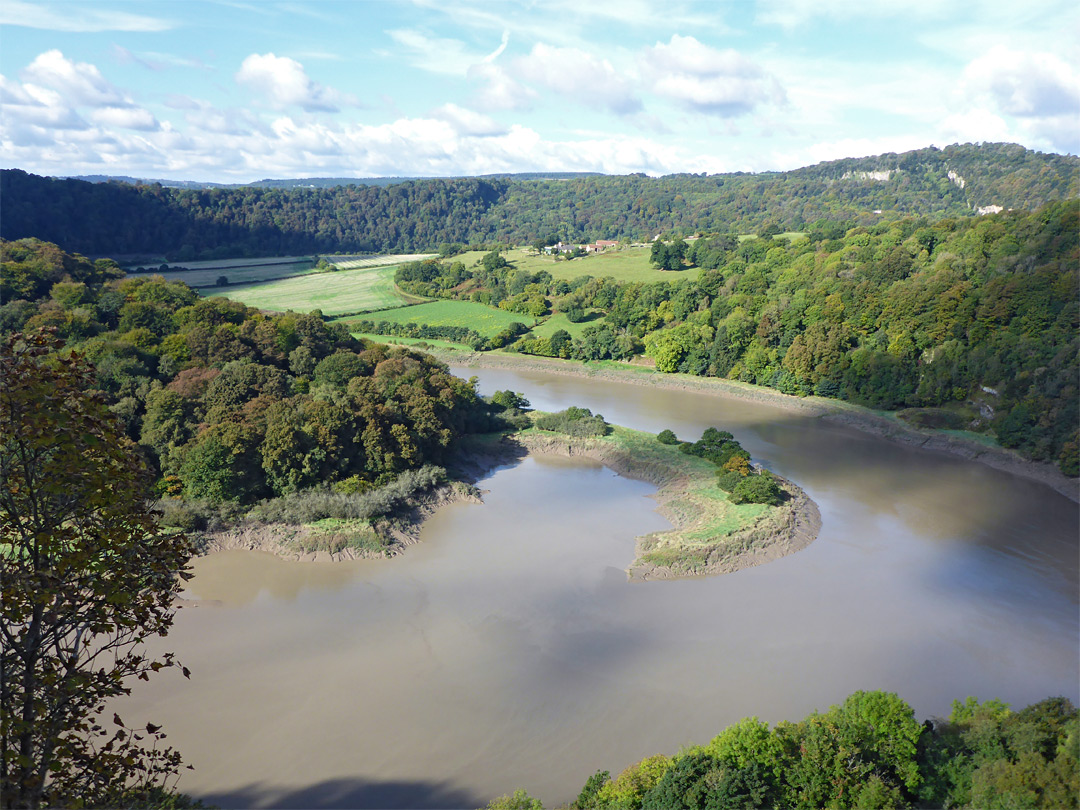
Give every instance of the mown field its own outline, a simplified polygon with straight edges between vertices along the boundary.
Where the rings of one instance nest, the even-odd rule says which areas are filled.
[[[219,278],[225,275],[230,285],[248,284],[319,272],[312,257],[281,257],[272,259],[241,259],[177,263],[187,270],[161,272],[157,270],[141,273],[128,272],[128,277],[137,278],[159,275],[170,281],[181,281],[194,288],[215,287]]]
[[[555,278],[569,280],[586,275],[597,277],[611,277],[621,282],[645,282],[668,281],[680,279],[697,279],[699,268],[688,268],[683,271],[661,271],[653,267],[650,260],[651,250],[645,246],[589,255],[566,261],[556,261],[547,255],[525,254],[515,250],[504,255],[516,267],[533,272],[545,270]]]
[[[205,293],[210,297],[227,297],[257,308],[266,310],[307,312],[318,309],[329,316],[399,307],[407,300],[396,291],[394,284],[395,265],[390,266],[322,273],[262,283],[221,287]]]
[[[433,258],[438,254],[427,253],[425,254],[387,254],[371,256],[331,255],[325,256],[326,261],[332,264],[340,270],[346,270],[361,269],[394,265]]]
[[[493,337],[512,323],[517,322],[531,326],[534,320],[530,317],[486,306],[475,302],[442,300],[433,302],[383,311],[369,316],[369,320],[403,323],[425,324],[435,326],[458,326],[470,328],[486,337]]]

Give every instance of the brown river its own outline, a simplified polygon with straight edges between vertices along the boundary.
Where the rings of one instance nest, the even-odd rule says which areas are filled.
[[[1019,707],[1054,694],[1080,699],[1078,507],[1048,487],[957,458],[912,449],[760,403],[530,372],[456,369],[463,376],[478,375],[483,393],[506,388],[524,393],[538,409],[586,406],[616,423],[655,432],[667,427],[689,440],[711,425],[731,430],[756,459],[802,486],[820,507],[823,529],[810,548],[763,566],[709,579],[628,583],[623,570],[633,557],[634,537],[669,525],[654,511],[649,485],[617,476],[595,463],[539,457],[495,471],[481,483],[486,503],[446,506],[425,525],[422,542],[396,560],[347,563],[292,563],[254,552],[226,552],[199,559],[187,595],[200,603],[183,609],[166,644],[193,671],[189,682],[168,671],[136,689],[121,707],[125,720],[161,722],[194,770],[186,772],[178,788],[222,807],[480,808],[493,797],[523,787],[550,807],[571,800],[596,769],[616,772],[642,757],[710,739],[726,725],[751,714],[770,722],[799,719],[860,689],[895,690],[921,718],[948,714],[953,698],[997,697]]]

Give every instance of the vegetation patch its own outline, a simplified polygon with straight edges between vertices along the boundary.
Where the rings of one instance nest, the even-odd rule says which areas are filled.
[[[532,323],[533,319],[527,316],[487,306],[478,302],[443,300],[379,312],[377,320],[391,323],[404,324],[459,327],[471,330],[486,338],[493,337],[514,324],[527,325]]]
[[[303,312],[318,310],[331,316],[400,306],[406,299],[393,287],[394,266],[324,273],[298,278],[283,279],[264,283],[225,286],[208,293],[208,297],[226,297],[260,309],[282,312],[289,310]]]

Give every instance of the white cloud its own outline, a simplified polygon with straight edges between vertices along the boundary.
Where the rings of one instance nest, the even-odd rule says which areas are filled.
[[[493,119],[487,116],[451,103],[447,103],[432,111],[432,117],[444,121],[452,126],[458,134],[471,136],[484,137],[505,134],[506,128]]]
[[[638,112],[643,106],[629,82],[617,72],[610,62],[576,48],[550,46],[543,43],[537,43],[528,55],[513,60],[512,70],[518,78],[542,85],[556,92],[571,97],[580,104],[602,107],[621,115]]]
[[[673,100],[694,111],[728,117],[746,114],[765,104],[784,105],[787,96],[778,80],[749,58],[734,50],[718,50],[702,43],[692,36],[673,35],[669,43],[659,43],[643,52],[641,59],[642,74],[653,92]]]
[[[18,26],[64,32],[97,32],[108,31],[157,32],[169,30],[176,26],[167,20],[122,12],[87,8],[85,4],[74,7],[68,5],[61,11],[52,9],[48,4],[24,2],[24,0],[5,0],[0,6],[0,25]]]
[[[245,58],[235,77],[236,81],[270,98],[275,105],[281,107],[295,105],[309,112],[337,112],[342,104],[353,103],[353,100],[334,90],[323,86],[309,78],[300,63],[288,57],[279,57],[272,53],[262,54],[252,54]]]
[[[1080,149],[1080,70],[1054,54],[1042,52],[1018,51],[999,45],[973,60],[965,68],[959,92],[965,107],[952,116],[951,126],[959,127],[973,121],[1000,121],[991,129],[1008,132],[1005,116],[1014,119],[1024,141],[1041,148],[1077,153]]]
[[[990,94],[997,105],[1007,114],[1024,117],[1047,117],[1080,112],[1080,73],[1060,58],[1052,54],[1013,51],[1003,46],[999,46],[970,63],[964,71],[965,79],[973,90]]]
[[[483,55],[469,50],[463,41],[454,39],[433,37],[414,29],[395,29],[386,32],[394,42],[398,49],[396,56],[402,56],[413,66],[428,72],[445,75],[464,76],[468,73],[470,66],[487,61]]]
[[[66,58],[59,50],[53,49],[39,55],[20,75],[24,82],[54,89],[70,104],[86,106],[132,106],[131,99],[105,79],[96,66],[86,63],[76,63]]]
[[[56,91],[34,85],[24,86],[0,75],[0,104],[5,112],[2,119],[5,126],[32,126],[53,129],[85,129],[90,125],[70,106],[66,104],[60,94]]]
[[[537,96],[534,91],[513,79],[502,67],[493,63],[480,63],[470,67],[467,75],[469,80],[482,83],[482,87],[475,95],[474,104],[482,110],[529,110]]]
[[[91,119],[94,123],[108,127],[118,127],[128,129],[148,131],[156,130],[161,126],[153,115],[145,109],[129,107],[102,107],[94,110],[91,114]]]

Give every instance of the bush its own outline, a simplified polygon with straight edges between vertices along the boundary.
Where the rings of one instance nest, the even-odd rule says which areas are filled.
[[[738,484],[742,482],[745,477],[739,473],[731,471],[720,471],[717,476],[717,483],[720,489],[726,492],[732,492]]]
[[[761,503],[775,506],[781,503],[783,495],[772,474],[763,470],[760,474],[747,476],[737,483],[731,492],[730,499],[732,503]]]
[[[558,432],[577,437],[589,437],[606,435],[612,430],[600,414],[593,415],[589,409],[571,406],[563,411],[542,415],[535,420],[534,424],[538,429],[553,432]]]
[[[674,445],[679,444],[679,440],[673,431],[666,429],[657,434],[657,440],[661,443],[667,445]]]

